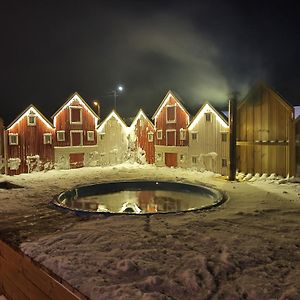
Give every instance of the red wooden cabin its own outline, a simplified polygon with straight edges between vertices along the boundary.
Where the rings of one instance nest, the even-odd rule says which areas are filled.
[[[0,174],[3,174],[4,172],[4,124],[3,119],[0,118]]]
[[[172,91],[168,91],[152,118],[154,122],[156,130],[155,145],[156,165],[161,166],[178,166],[183,167],[187,165],[188,149],[189,140],[187,130],[190,120],[190,115],[179,100]]]
[[[141,109],[140,109],[137,115],[133,121],[130,128],[136,138],[135,142],[137,147],[141,148],[145,151],[146,159],[147,163],[152,164],[155,162],[155,155],[154,142],[155,128],[153,124]]]
[[[22,112],[8,127],[5,133],[7,157],[7,174],[12,175],[23,173],[29,173],[33,171],[38,171],[53,164],[54,156],[53,145],[54,127],[39,110],[32,105],[30,105],[27,109]],[[48,166],[44,166],[47,162]]]
[[[53,119],[55,130],[55,161],[59,168],[75,168],[90,164],[97,151],[97,137],[96,128],[99,117],[95,113],[79,94],[75,92],[68,99],[56,112],[52,117]]]

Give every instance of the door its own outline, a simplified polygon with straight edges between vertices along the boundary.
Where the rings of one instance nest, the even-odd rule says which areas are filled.
[[[167,138],[166,139],[166,145],[169,146],[175,146],[176,144],[176,131],[174,130],[167,130],[166,133]]]
[[[71,153],[69,156],[70,168],[79,168],[84,166],[84,153]]]
[[[177,167],[177,153],[165,153],[165,165],[169,167]]]
[[[72,132],[71,130],[70,134],[71,132],[71,146],[81,146],[83,144],[82,133],[81,131],[76,131]]]

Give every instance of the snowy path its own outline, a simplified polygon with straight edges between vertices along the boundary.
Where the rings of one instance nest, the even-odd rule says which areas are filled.
[[[117,167],[103,168],[87,168],[69,171],[55,171],[40,175],[34,174],[1,178],[26,187],[21,190],[0,191],[1,230],[8,219],[22,221],[28,219],[32,222],[30,233],[26,232],[28,225],[18,232],[22,250],[61,276],[85,294],[94,299],[283,299],[300,299],[300,238],[300,186],[296,184],[279,185],[275,183],[230,183],[214,177],[212,173],[203,173],[146,166],[141,168],[135,168],[129,164]],[[45,204],[57,192],[78,185],[118,179],[151,178],[177,180],[210,184],[227,192],[231,199],[223,206],[208,213],[199,213],[195,212],[165,216],[157,215],[146,217],[113,216],[87,220],[80,220],[49,209]],[[21,223],[10,225],[12,229],[6,228],[6,237],[10,237],[9,229],[13,232],[22,227]]]

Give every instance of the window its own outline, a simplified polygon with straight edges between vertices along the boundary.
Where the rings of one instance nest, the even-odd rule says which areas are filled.
[[[157,130],[157,138],[158,140],[162,140],[162,130]]]
[[[16,133],[9,133],[9,145],[18,145],[18,134]]]
[[[197,141],[198,139],[198,132],[192,132],[191,135],[191,137],[193,141]]]
[[[150,132],[148,134],[148,142],[153,142],[153,134],[154,133]]]
[[[180,131],[180,140],[186,140],[186,129],[181,128]]]
[[[227,142],[227,133],[225,132],[226,133],[221,133],[221,138],[222,142]]]
[[[105,134],[106,133],[101,133],[99,134],[100,140],[104,140]]]
[[[52,144],[52,134],[50,133],[45,133],[43,136],[43,140],[44,144]]]
[[[87,141],[94,141],[95,139],[94,131],[87,131]]]
[[[161,153],[157,153],[156,159],[158,162],[162,161],[162,154]]]
[[[205,113],[206,122],[211,122],[211,113]]]
[[[29,114],[27,117],[27,126],[36,126],[36,116],[33,114]]]
[[[70,124],[81,124],[82,122],[82,108],[78,106],[79,107],[74,106],[72,107],[70,107]]]
[[[181,163],[185,162],[186,155],[182,154],[180,154],[180,161]]]
[[[222,159],[222,167],[227,167],[227,159]]]
[[[198,157],[196,156],[192,156],[192,164],[195,164],[193,165],[197,164]]]
[[[169,123],[175,123],[176,121],[176,106],[174,105],[168,105],[166,108],[166,122]]]
[[[57,141],[65,141],[65,131],[57,131]]]

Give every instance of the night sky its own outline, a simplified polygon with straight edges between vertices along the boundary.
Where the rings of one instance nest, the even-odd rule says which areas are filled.
[[[49,118],[75,90],[89,103],[95,98],[101,99],[103,119],[113,107],[113,98],[108,94],[121,82],[125,87],[124,93],[118,97],[117,108],[122,117],[134,116],[141,106],[150,117],[170,88],[180,95],[187,108],[193,115],[204,101],[209,101],[220,109],[226,107],[229,91],[238,90],[242,97],[256,80],[264,80],[283,95],[293,104],[300,104],[300,41],[299,10],[285,1],[232,1],[160,1],[27,1],[1,1],[0,8],[1,42],[1,104],[0,117],[4,118],[6,125],[10,122],[32,102]]]

